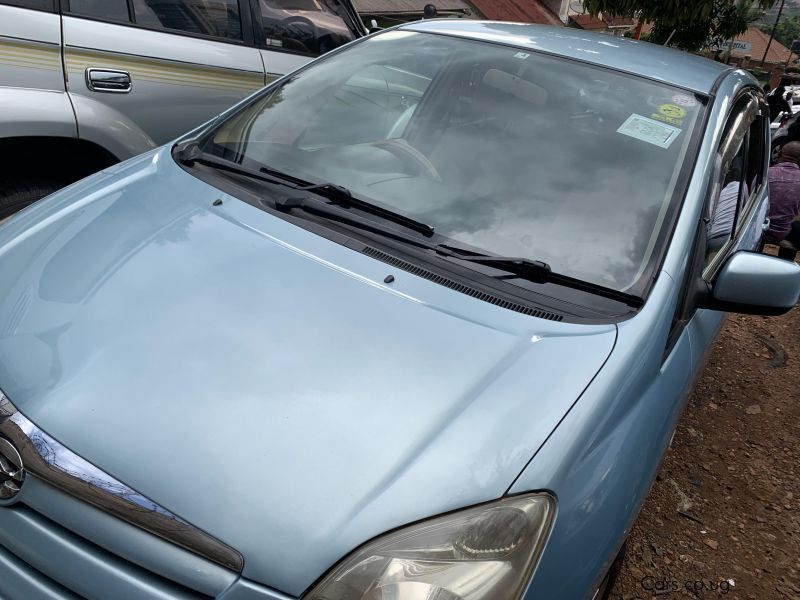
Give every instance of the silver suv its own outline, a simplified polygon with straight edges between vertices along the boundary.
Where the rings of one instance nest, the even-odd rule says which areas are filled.
[[[56,189],[103,168],[164,143],[197,126],[281,75],[289,72],[318,55],[367,33],[350,0],[0,0],[0,220]]]

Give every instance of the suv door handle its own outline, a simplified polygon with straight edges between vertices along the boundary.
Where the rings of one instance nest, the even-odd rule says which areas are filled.
[[[132,81],[129,72],[109,69],[88,68],[86,71],[86,80],[87,86],[90,90],[98,92],[121,93],[127,93],[131,91],[132,87]]]

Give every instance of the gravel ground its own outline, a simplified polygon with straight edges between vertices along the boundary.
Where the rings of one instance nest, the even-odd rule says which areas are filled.
[[[730,315],[688,406],[657,479],[628,542],[627,555],[611,598],[615,600],[691,598],[800,599],[800,407],[800,306],[785,316],[771,318]]]

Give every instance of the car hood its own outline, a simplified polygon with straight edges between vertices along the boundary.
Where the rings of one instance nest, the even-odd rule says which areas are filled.
[[[97,175],[34,205],[0,228],[0,386],[23,414],[67,447],[157,503],[243,553],[245,576],[296,596],[357,545],[385,531],[422,518],[502,496],[607,359],[617,335],[614,325],[577,325],[547,321],[499,308],[381,263],[232,198],[182,171],[163,149]]]

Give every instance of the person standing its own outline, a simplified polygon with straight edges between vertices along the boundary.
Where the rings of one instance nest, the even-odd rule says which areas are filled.
[[[774,121],[781,113],[786,113],[791,114],[791,108],[785,97],[787,91],[782,82],[776,89],[769,93],[767,100],[769,106],[770,116],[770,122]]]
[[[768,173],[770,206],[769,213],[770,225],[764,236],[765,243],[777,244],[786,239],[800,249],[800,221],[795,221],[796,216],[800,215],[800,141],[793,141],[786,144],[782,147],[776,166],[770,167]]]

